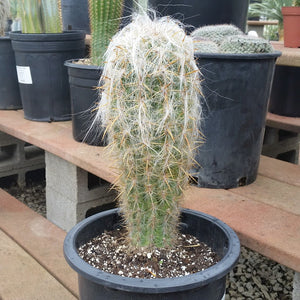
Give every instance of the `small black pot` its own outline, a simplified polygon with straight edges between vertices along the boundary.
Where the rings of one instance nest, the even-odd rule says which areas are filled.
[[[300,90],[299,86],[300,80],[300,68],[298,67],[276,65],[273,84],[271,92],[269,107],[269,112],[279,115],[293,117],[300,117]]]
[[[100,124],[95,123],[95,118],[97,111],[97,106],[101,100],[99,94],[99,82],[103,69],[97,66],[81,64],[75,63],[79,60],[69,60],[65,62],[65,66],[67,66],[68,70],[70,88],[71,104],[73,137],[76,141],[83,142],[91,145],[102,146],[106,146],[106,141],[103,135],[104,131]]]
[[[0,37],[0,98],[0,109],[4,110],[21,109],[22,107],[21,98],[20,96],[18,83],[14,53],[12,48],[11,41],[9,37]]]
[[[198,186],[212,188],[232,188],[252,183],[256,179],[263,140],[268,103],[273,77],[276,58],[280,56],[281,52],[262,54],[196,54],[197,64],[203,76],[202,87],[203,96],[201,99],[203,111],[203,124],[200,129],[205,138],[204,144],[199,147],[195,158],[198,164],[193,171]]]
[[[55,34],[25,34],[18,32],[14,32],[10,33],[13,49],[15,53],[19,84],[25,119],[37,121],[61,121],[71,119],[71,109],[67,69],[64,65],[64,61],[73,58],[79,58],[84,56],[85,46],[85,33],[82,31],[71,31]]]
[[[249,2],[249,0],[183,0],[149,0],[149,7],[154,9],[159,12],[160,15],[170,15],[186,24],[191,25],[197,28],[198,27],[206,25],[225,24],[233,24],[235,25],[245,32]],[[187,30],[191,32],[192,28]]]
[[[181,215],[181,231],[195,236],[212,248],[218,254],[221,259],[217,264],[201,272],[182,277],[159,279],[140,279],[123,277],[107,273],[93,267],[81,259],[76,252],[79,246],[96,236],[107,230],[113,230],[121,225],[121,218],[117,209],[106,211],[88,218],[79,223],[68,233],[64,242],[64,254],[66,259],[69,264],[78,274],[80,299],[91,299],[95,300],[100,299],[114,300],[133,299],[137,300],[152,299],[168,299],[172,300],[185,299],[193,300],[194,299],[221,300],[225,293],[226,276],[234,266],[239,258],[240,248],[239,239],[232,229],[218,219],[200,212],[184,209]]]

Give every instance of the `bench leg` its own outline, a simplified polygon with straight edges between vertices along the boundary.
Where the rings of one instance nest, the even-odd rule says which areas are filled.
[[[52,154],[47,151],[45,156],[46,166],[46,198],[47,218],[52,222],[61,228],[67,231],[73,227],[77,223],[86,217],[86,213],[89,209],[101,206],[105,204],[113,202],[116,196],[115,191],[110,191],[111,185],[106,181],[99,179],[98,184],[90,183],[89,180],[91,176],[88,172]]]
[[[294,276],[293,287],[293,295],[292,299],[295,300],[299,300],[300,298],[300,272],[295,272]]]

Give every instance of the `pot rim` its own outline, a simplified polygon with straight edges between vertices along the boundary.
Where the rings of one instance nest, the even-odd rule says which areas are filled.
[[[125,291],[133,291],[141,293],[164,293],[163,288],[168,292],[177,292],[204,286],[211,282],[225,277],[237,262],[239,257],[240,249],[240,242],[235,232],[226,224],[220,220],[214,217],[198,211],[187,209],[181,209],[182,214],[189,214],[203,218],[213,223],[221,229],[227,237],[229,242],[227,252],[221,260],[216,264],[203,271],[181,277],[149,279],[143,279],[124,277],[108,273],[93,267],[78,256],[75,242],[79,232],[83,228],[88,224],[92,223],[99,218],[112,214],[117,214],[119,210],[118,208],[99,213],[88,218],[75,225],[68,233],[64,242],[64,252],[65,258],[70,266],[80,275],[98,284],[108,287]],[[71,244],[73,246],[67,246]]]
[[[250,60],[271,59],[275,59],[282,55],[282,52],[275,50],[274,52],[268,53],[240,53],[200,53],[196,52],[195,54],[195,58],[201,59],[202,58],[218,59],[239,60]]]

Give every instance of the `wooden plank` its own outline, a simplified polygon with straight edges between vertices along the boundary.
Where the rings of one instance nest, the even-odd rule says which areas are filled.
[[[275,41],[271,42],[271,43],[275,49],[282,52],[282,56],[277,59],[276,64],[279,65],[284,65],[289,66],[300,67],[300,49],[298,48],[290,48],[284,47],[283,42],[281,41],[277,42]]]
[[[279,115],[273,114],[269,112],[268,111],[267,116],[266,125],[271,127],[281,129],[298,133],[300,133],[300,118],[292,117],[281,116]]]
[[[233,193],[237,194],[248,199],[258,201],[280,209],[290,213],[298,215],[300,218],[300,187],[281,182],[265,177],[259,175],[256,181],[249,185],[229,190]]]
[[[78,296],[77,274],[71,269],[65,260],[63,254],[63,243],[66,233],[49,221],[33,211],[16,199],[1,189],[0,190],[0,228],[15,241],[41,265],[45,269],[63,285],[67,289],[74,295]],[[30,299],[45,299],[41,298],[34,297]],[[63,297],[56,299],[64,299]]]
[[[230,191],[211,189],[201,189],[192,187],[185,192],[185,200],[183,204],[184,207],[197,210],[214,216],[220,219],[229,225],[237,232],[242,244],[262,254],[271,259],[299,272],[300,268],[300,217],[296,215],[266,204],[251,200],[239,195],[235,194]]]
[[[52,276],[15,242],[0,229],[0,283],[0,298],[4,300],[20,299],[25,300],[40,299],[59,300],[63,299],[65,300],[78,299],[73,295]]]

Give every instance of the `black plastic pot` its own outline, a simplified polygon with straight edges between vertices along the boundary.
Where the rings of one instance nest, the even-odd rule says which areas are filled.
[[[107,144],[103,135],[104,131],[101,128],[101,124],[95,124],[94,121],[97,111],[96,107],[99,103],[100,99],[98,85],[99,87],[99,82],[103,69],[96,66],[75,63],[79,60],[69,60],[64,63],[68,70],[70,87],[72,122],[73,137],[76,141],[83,142],[92,145],[103,146]]]
[[[15,109],[21,109],[22,107],[21,99],[20,95],[19,90],[14,53],[11,45],[11,41],[9,37],[0,37],[0,67],[1,65],[0,72],[0,109],[6,110]]]
[[[276,65],[273,84],[271,92],[269,107],[269,111],[272,113],[285,116],[294,117],[300,117],[300,90],[299,86],[300,80],[300,68],[298,67]]]
[[[63,26],[64,30],[83,30],[87,33],[90,33],[89,15],[88,12],[88,0],[61,0],[61,4],[62,16]]]
[[[85,44],[85,33],[82,31],[71,31],[67,32],[54,34],[24,34],[17,32],[10,33],[17,66],[19,85],[25,118],[30,120],[39,121],[61,121],[71,119],[71,110],[67,69],[64,65],[64,61],[73,58],[79,58],[84,56]]]
[[[149,6],[159,12],[160,15],[170,15],[186,24],[191,25],[197,28],[198,27],[206,25],[225,24],[233,24],[235,25],[245,32],[249,2],[249,0],[197,0],[199,1],[191,0],[149,0]]]
[[[202,89],[203,95],[201,99],[203,108],[203,121],[201,130],[205,137],[205,143],[198,148],[195,158],[199,165],[195,166],[193,172],[198,186],[212,188],[232,188],[249,184],[256,180],[263,139],[268,102],[271,88],[276,58],[280,56],[280,52],[264,54],[200,54],[196,56],[198,65],[203,76]]]
[[[181,229],[182,232],[192,234],[210,246],[220,256],[221,261],[215,265],[201,272],[182,277],[159,279],[140,279],[123,277],[107,273],[93,267],[84,261],[78,256],[77,251],[78,247],[92,238],[106,230],[111,230],[121,225],[121,220],[117,209],[106,211],[88,218],[79,223],[68,233],[64,242],[64,254],[66,259],[69,264],[78,274],[80,295],[80,299],[105,299],[110,300],[137,299],[170,299],[174,300],[181,299],[198,299],[221,300],[225,293],[226,276],[235,265],[239,257],[240,247],[239,239],[231,228],[219,220],[211,216],[198,212],[186,209],[182,210]]]

